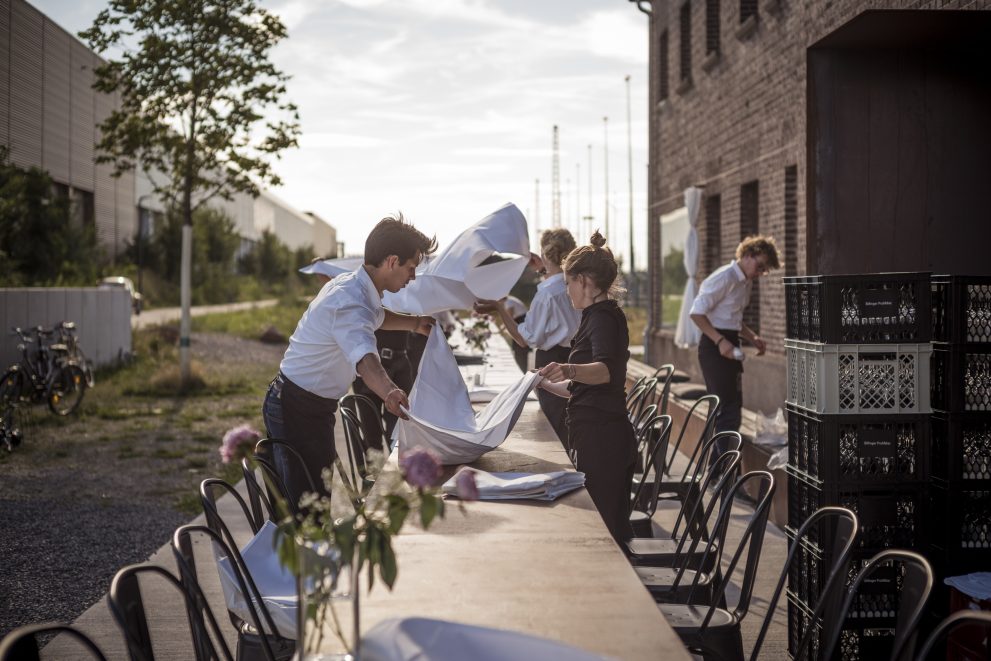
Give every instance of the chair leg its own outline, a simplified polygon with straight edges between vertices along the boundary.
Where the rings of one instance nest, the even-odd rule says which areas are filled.
[[[705,661],[744,661],[744,656],[741,632],[739,626],[722,628],[712,631],[707,631],[699,646]]]

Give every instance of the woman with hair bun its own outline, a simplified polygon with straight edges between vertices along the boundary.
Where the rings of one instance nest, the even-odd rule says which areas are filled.
[[[605,238],[596,230],[588,244],[569,253],[563,265],[568,295],[576,309],[581,311],[581,319],[567,363],[552,362],[539,371],[546,379],[539,384],[542,389],[567,399],[567,413],[569,444],[576,467],[586,475],[586,487],[613,537],[620,543],[630,539],[630,492],[636,456],[634,432],[626,413],[625,401],[626,367],[629,356],[629,338],[627,320],[615,297],[622,291],[616,284],[618,268],[611,251],[605,247]]]
[[[476,312],[498,312],[504,326],[519,347],[536,347],[535,366],[539,369],[553,362],[567,362],[571,348],[571,341],[579,326],[580,316],[570,301],[561,265],[576,246],[573,236],[566,228],[546,230],[541,236],[541,254],[540,258],[546,277],[539,285],[523,322],[518,324],[504,302],[480,301],[475,305]],[[565,415],[566,401],[547,392],[538,390],[537,394],[542,410],[547,417],[562,443],[567,448],[568,433]]]

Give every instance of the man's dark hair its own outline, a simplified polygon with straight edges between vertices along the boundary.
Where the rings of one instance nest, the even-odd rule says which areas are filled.
[[[422,257],[433,253],[437,248],[436,238],[429,238],[405,220],[402,214],[398,213],[395,217],[391,216],[381,219],[369,234],[366,240],[364,251],[364,264],[371,266],[380,266],[389,255],[396,255],[401,264],[418,255]]]

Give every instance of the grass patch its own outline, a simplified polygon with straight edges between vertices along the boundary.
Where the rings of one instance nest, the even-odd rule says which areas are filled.
[[[165,459],[179,459],[185,457],[188,451],[184,448],[173,449],[161,448],[156,448],[152,455],[154,458]]]
[[[179,511],[194,516],[199,515],[202,511],[202,506],[198,492],[180,494],[175,501],[175,508]]]
[[[292,302],[281,301],[275,306],[232,312],[206,315],[193,318],[192,325],[194,331],[226,333],[250,339],[257,339],[271,325],[287,338],[293,332],[308,303],[304,301]]]
[[[191,469],[203,469],[207,467],[208,462],[206,458],[200,457],[191,457],[185,462],[184,467]]]
[[[133,446],[128,445],[118,449],[117,460],[126,460],[140,458],[144,457],[144,453],[134,448]]]

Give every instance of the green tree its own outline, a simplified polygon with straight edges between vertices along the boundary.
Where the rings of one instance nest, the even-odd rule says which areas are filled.
[[[684,267],[684,250],[671,246],[667,254],[663,257],[662,266],[662,293],[678,295],[682,294],[687,280],[687,274]]]
[[[180,358],[184,383],[190,370],[188,346],[193,212],[216,194],[228,199],[236,192],[258,194],[258,185],[281,183],[269,160],[298,142],[299,126],[297,107],[284,99],[287,77],[268,60],[271,49],[288,34],[282,22],[250,0],[112,0],[81,36],[97,53],[121,48],[121,56],[95,69],[95,90],[120,96],[120,105],[101,125],[98,161],[113,163],[117,175],[141,165],[147,173],[166,173],[164,180],[153,180],[154,191],[178,209],[184,224],[182,232]]]
[[[93,227],[73,223],[68,197],[56,194],[51,177],[39,168],[23,169],[8,162],[6,148],[0,146],[0,286],[85,285],[91,286],[95,283],[101,258]]]

